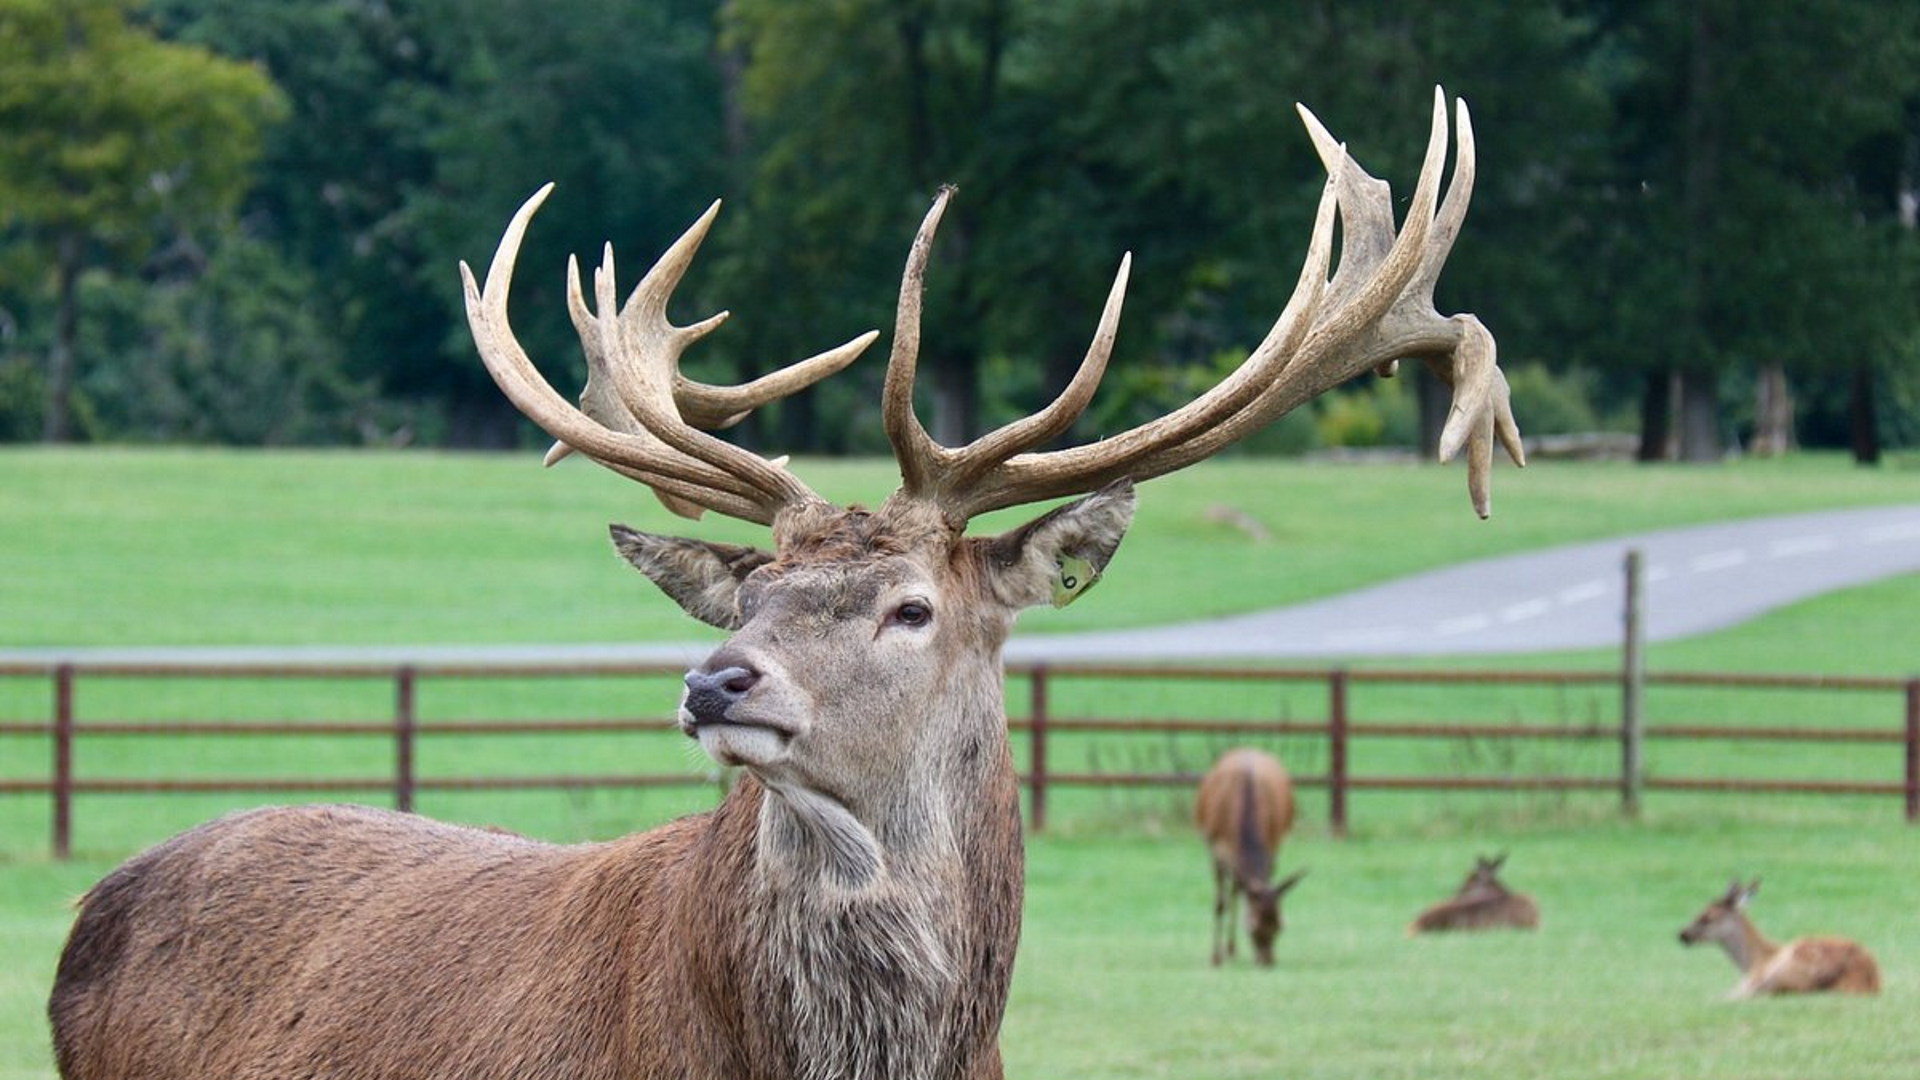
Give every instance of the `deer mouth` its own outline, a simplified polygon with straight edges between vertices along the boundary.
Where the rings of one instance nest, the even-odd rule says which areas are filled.
[[[769,765],[785,757],[792,740],[799,732],[791,725],[777,721],[746,716],[725,715],[721,717],[701,719],[683,710],[679,718],[681,730],[698,742],[707,754],[722,765],[733,766]]]

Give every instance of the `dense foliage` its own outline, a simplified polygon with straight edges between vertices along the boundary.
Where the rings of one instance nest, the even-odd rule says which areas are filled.
[[[1115,371],[1079,434],[1089,438],[1186,399],[1264,334],[1295,278],[1321,173],[1290,105],[1307,101],[1370,169],[1406,190],[1417,170],[1433,84],[1472,102],[1483,162],[1472,215],[1442,283],[1442,306],[1479,312],[1497,331],[1528,431],[1638,429],[1645,456],[1715,457],[1731,445],[1851,444],[1862,459],[1920,436],[1920,8],[1901,0],[1567,0],[1557,4],[1092,0],[658,0],[284,0],[0,1],[0,438],[506,445],[532,438],[472,358],[453,265],[486,260],[511,209],[545,180],[559,185],[528,240],[514,313],[524,341],[563,388],[580,375],[562,291],[564,257],[616,242],[627,281],[716,195],[729,204],[676,309],[682,321],[726,306],[740,314],[687,361],[704,378],[752,374],[889,322],[905,244],[936,185],[959,184],[931,280],[924,409],[938,436],[955,439],[1034,407],[1078,360],[1119,253],[1137,260]],[[1419,440],[1443,402],[1422,375],[1406,384],[1365,384],[1256,440],[1265,449]],[[739,438],[788,450],[877,451],[879,357],[747,424]]]

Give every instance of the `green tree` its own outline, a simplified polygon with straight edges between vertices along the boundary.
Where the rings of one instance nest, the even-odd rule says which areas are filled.
[[[1434,85],[1469,102],[1478,136],[1480,169],[1466,228],[1442,276],[1439,299],[1445,310],[1479,311],[1499,338],[1503,358],[1569,366],[1576,360],[1563,331],[1573,312],[1588,302],[1580,255],[1592,216],[1583,188],[1601,160],[1607,101],[1593,69],[1590,24],[1555,7],[1472,0],[1443,5],[1411,5],[1383,0],[1332,0],[1276,5],[1258,0],[1214,0],[1182,5],[1090,0],[1046,8],[1059,22],[1046,69],[1064,82],[1053,95],[1070,122],[1063,139],[1076,155],[1103,154],[1112,162],[1101,182],[1123,176],[1135,204],[1175,210],[1147,235],[1184,263],[1185,292],[1155,351],[1166,361],[1187,366],[1225,347],[1243,351],[1265,333],[1298,272],[1323,176],[1291,105],[1303,101],[1404,199],[1419,169],[1430,120],[1427,106]],[[1436,447],[1449,395],[1422,371],[1415,371],[1425,446]]]
[[[88,323],[78,348],[84,371],[80,395],[89,405],[89,424],[103,437],[120,440],[275,445],[352,442],[392,437],[382,430],[367,386],[347,376],[339,337],[326,318],[310,276],[262,242],[234,229],[216,236],[203,257],[147,279],[91,279],[82,294]]]
[[[135,20],[136,0],[0,0],[0,163],[0,221],[48,254],[52,266],[56,326],[48,359],[44,439],[57,442],[71,438],[79,278],[89,265],[126,267],[146,253],[165,222],[188,228],[220,219],[243,195],[263,129],[281,113],[283,102],[266,76],[252,66],[217,58],[202,49],[162,42]]]
[[[1542,255],[1574,244],[1579,228],[1567,196],[1602,143],[1558,137],[1569,127],[1598,126],[1605,102],[1580,59],[1584,25],[1554,11],[1482,1],[1431,9],[1383,2],[1274,5],[1256,0],[1211,0],[1178,6],[1138,0],[853,0],[820,6],[737,0],[728,6],[730,41],[744,58],[743,110],[752,131],[754,211],[791,261],[765,281],[831,280],[873,316],[840,322],[884,326],[907,235],[936,183],[959,184],[931,279],[924,366],[934,387],[933,430],[947,442],[979,431],[1013,403],[993,394],[975,406],[983,371],[1018,375],[1019,393],[1037,396],[1061,385],[1080,356],[1118,254],[1135,252],[1129,317],[1110,382],[1077,434],[1090,438],[1179,404],[1198,371],[1262,338],[1296,278],[1324,175],[1291,105],[1304,100],[1350,140],[1366,165],[1405,191],[1419,167],[1434,84],[1471,99],[1481,124],[1483,169],[1473,217],[1444,289],[1456,307],[1482,310],[1519,355],[1553,358],[1554,306],[1512,303],[1512,296],[1574,296],[1569,264]],[[1139,364],[1164,370],[1126,377]]]
[[[1690,0],[1682,5],[1608,1],[1589,5],[1602,27],[1602,49],[1614,58],[1616,122],[1611,226],[1594,265],[1603,282],[1589,340],[1616,356],[1637,358],[1646,374],[1642,458],[1662,457],[1670,440],[1687,461],[1719,458],[1728,428],[1722,382],[1768,367],[1808,375],[1881,364],[1911,321],[1911,241],[1892,230],[1894,185],[1862,182],[1876,147],[1902,145],[1906,105],[1920,97],[1915,8],[1898,0]]]
[[[481,446],[510,445],[526,427],[485,376],[467,333],[455,266],[462,258],[484,267],[512,210],[544,181],[558,187],[527,241],[521,264],[529,286],[515,308],[515,326],[533,354],[565,385],[565,362],[581,363],[564,308],[562,267],[569,251],[595,261],[602,241],[615,240],[629,270],[663,246],[718,192],[723,133],[712,48],[714,0],[684,0],[636,5],[624,0],[393,0],[372,5],[290,0],[155,0],[169,33],[263,65],[293,101],[293,120],[272,133],[246,213],[248,227],[311,273],[357,380],[377,380],[384,396],[422,404],[434,440]]]

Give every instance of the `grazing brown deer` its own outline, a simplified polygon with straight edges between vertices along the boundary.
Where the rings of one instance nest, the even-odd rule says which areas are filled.
[[[1290,777],[1276,757],[1254,748],[1239,748],[1226,752],[1201,779],[1195,802],[1194,819],[1207,843],[1213,866],[1216,891],[1213,916],[1212,964],[1218,965],[1235,954],[1237,907],[1242,896],[1246,901],[1248,934],[1259,965],[1273,965],[1273,942],[1284,927],[1281,900],[1305,875],[1304,869],[1273,883],[1278,848],[1295,820],[1295,799]]]
[[[1476,864],[1454,895],[1423,910],[1409,926],[1407,932],[1410,936],[1422,933],[1503,928],[1535,930],[1539,924],[1539,910],[1534,900],[1525,894],[1512,891],[1498,878],[1498,872],[1507,857],[1502,853],[1492,858],[1476,856]]]
[[[1728,995],[1735,1000],[1764,995],[1824,992],[1878,994],[1881,982],[1878,966],[1868,950],[1846,938],[1823,936],[1801,937],[1779,946],[1764,936],[1744,913],[1760,883],[1758,878],[1743,886],[1736,878],[1723,895],[1709,903],[1679,935],[1680,942],[1689,946],[1708,940],[1720,944],[1743,974]]]
[[[1124,259],[1085,361],[1056,402],[958,449],[933,443],[912,412],[924,272],[950,189],[935,198],[906,261],[882,410],[904,481],[877,510],[829,505],[786,469],[706,433],[845,364],[873,335],[741,387],[704,386],[679,374],[680,352],[720,321],[674,327],[665,306],[714,215],[702,216],[618,306],[610,250],[588,303],[572,266],[568,300],[590,367],[578,410],[545,382],[508,328],[507,299],[516,253],[545,188],[514,215],[481,288],[463,265],[469,318],[482,356],[499,387],[563,446],[644,483],[688,517],[706,509],[772,527],[772,551],[612,528],[618,550],[688,612],[733,634],[686,678],[678,725],[713,757],[745,772],[717,809],[611,842],[562,847],[365,808],[269,808],[226,817],[165,842],[118,867],[85,897],[59,966],[50,1006],[59,1067],[67,1080],[327,1077],[332,1079],[985,1078],[1003,1074],[997,1041],[1020,927],[1023,857],[1015,771],[1004,731],[1002,646],[1020,609],[1070,600],[1105,569],[1132,517],[1133,483],[1191,465],[1319,393],[1403,356],[1427,361],[1455,390],[1444,450],[1469,449],[1469,492],[1483,516],[1493,442],[1521,455],[1491,336],[1474,316],[1435,313],[1431,290],[1466,210],[1475,159],[1463,104],[1452,184],[1440,199],[1448,122],[1437,91],[1433,133],[1420,181],[1397,234],[1388,186],[1364,173],[1302,109],[1330,175],[1300,285],[1268,338],[1222,383],[1172,414],[1089,445],[1042,452],[1085,408],[1108,359],[1128,267]],[[965,536],[967,521],[989,510],[1089,492],[999,536]],[[1337,268],[1329,275],[1336,212],[1344,234]]]

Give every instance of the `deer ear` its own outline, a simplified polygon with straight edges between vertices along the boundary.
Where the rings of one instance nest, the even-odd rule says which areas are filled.
[[[610,525],[610,534],[618,552],[696,619],[725,630],[736,630],[741,622],[738,601],[738,586],[750,572],[773,559],[772,555],[754,547],[710,542],[638,532],[620,524]]]
[[[1025,525],[987,541],[985,562],[992,589],[1012,607],[1023,608],[1050,601],[1056,607],[1070,603],[1096,582],[1115,553],[1131,521],[1136,501],[1131,481],[1123,478],[1079,500],[1058,506]]]
[[[1302,869],[1285,878],[1273,886],[1273,890],[1276,895],[1282,895],[1295,886],[1306,876],[1308,870]]]

